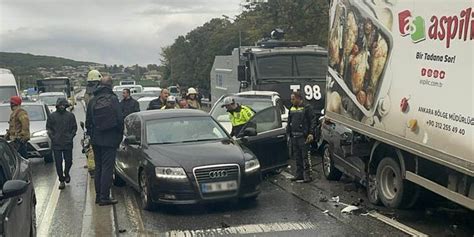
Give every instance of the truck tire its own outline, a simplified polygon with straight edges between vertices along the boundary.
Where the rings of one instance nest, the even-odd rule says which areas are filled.
[[[414,190],[414,185],[408,181],[402,178],[400,165],[393,158],[389,157],[384,157],[381,161],[378,166],[376,176],[377,189],[380,200],[386,207],[395,208],[403,208],[412,203],[413,203],[412,191]]]
[[[376,177],[376,175],[372,174],[368,174],[367,177],[367,185],[366,189],[367,193],[367,197],[370,203],[374,205],[380,205],[381,203],[379,192],[377,184],[378,183]]]
[[[334,162],[332,158],[332,155],[329,144],[325,144],[323,151],[322,164],[323,173],[327,180],[336,180],[336,181],[340,179],[342,175],[342,172],[337,169],[334,165]]]

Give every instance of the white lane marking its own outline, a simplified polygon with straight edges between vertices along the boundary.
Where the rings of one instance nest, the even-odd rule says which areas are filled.
[[[49,236],[49,230],[52,223],[54,212],[58,203],[60,191],[59,190],[59,182],[55,180],[55,183],[52,189],[52,193],[51,194],[42,219],[40,223],[39,222],[39,226],[37,234],[39,236]]]
[[[389,225],[406,233],[412,236],[423,237],[427,237],[428,235],[418,231],[414,229],[399,222],[388,217],[383,215],[376,212],[369,212],[368,215]]]
[[[290,179],[295,177],[291,174],[285,171],[281,172],[281,174],[281,176],[282,174],[285,178]]]
[[[91,176],[87,175],[86,190],[86,197],[85,210],[83,214],[82,225],[81,236],[87,236],[88,233],[91,228],[92,210],[91,202],[92,202],[91,198],[90,185],[89,187],[90,181],[90,177]]]
[[[224,228],[207,229],[199,230],[185,230],[183,231],[179,230],[171,231],[164,233],[164,236],[177,237],[185,236],[190,237],[188,236],[221,235],[254,234],[279,232],[286,231],[316,230],[316,225],[310,222],[287,222],[285,223],[279,223],[257,224],[251,224],[232,227]]]

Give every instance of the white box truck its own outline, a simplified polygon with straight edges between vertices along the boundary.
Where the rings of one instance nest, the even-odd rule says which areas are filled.
[[[325,142],[323,157],[323,172],[328,179],[338,179],[343,172],[354,177],[367,187],[369,200],[374,203],[381,203],[389,207],[406,207],[414,205],[420,186],[474,211],[474,9],[472,0],[390,0],[382,1],[360,0],[333,0],[330,8],[329,55],[325,122],[322,127],[322,135]]]
[[[9,102],[11,96],[18,96],[19,94],[18,87],[14,76],[10,70],[8,69],[0,68],[0,103]]]

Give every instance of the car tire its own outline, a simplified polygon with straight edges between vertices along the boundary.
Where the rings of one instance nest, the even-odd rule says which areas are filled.
[[[323,151],[322,164],[323,173],[327,180],[340,180],[341,176],[342,176],[342,172],[337,169],[334,165],[334,160],[333,162],[331,150],[329,144],[325,144]]]
[[[126,185],[126,181],[121,177],[117,173],[115,168],[114,167],[113,174],[113,184],[118,187],[122,187]]]
[[[401,170],[400,166],[394,158],[388,157],[384,157],[380,162],[377,168],[376,179],[378,190],[379,196],[381,201],[386,207],[395,208],[404,208],[414,203],[414,196],[417,196],[415,192],[417,187],[412,183],[402,178]]]
[[[256,202],[258,198],[259,195],[257,195],[259,194],[243,198],[240,198],[239,201],[245,203],[249,203]]]
[[[151,198],[149,184],[146,173],[145,171],[141,171],[139,175],[140,195],[142,207],[145,211],[146,210],[150,211],[154,209],[154,203],[153,203]]]
[[[284,168],[282,167],[280,168],[279,168],[272,170],[272,172],[271,173],[275,175],[281,174],[284,170]]]
[[[54,160],[53,154],[51,153],[44,156],[44,162],[47,163],[52,163]]]

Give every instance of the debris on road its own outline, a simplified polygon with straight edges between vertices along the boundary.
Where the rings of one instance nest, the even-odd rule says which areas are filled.
[[[328,202],[328,201],[327,197],[323,196],[324,197],[320,197],[319,202]]]
[[[128,230],[125,229],[119,229],[119,233],[124,233]]]
[[[329,211],[330,210],[326,210],[322,212],[325,214],[328,215]]]
[[[360,208],[352,205],[350,205],[346,207],[341,210],[341,213],[346,213],[350,214],[354,211],[358,210]]]
[[[331,202],[339,203],[340,199],[339,196],[335,196],[331,198]]]
[[[221,229],[222,228],[228,228],[231,226],[227,224],[228,223],[222,222],[220,224]]]

